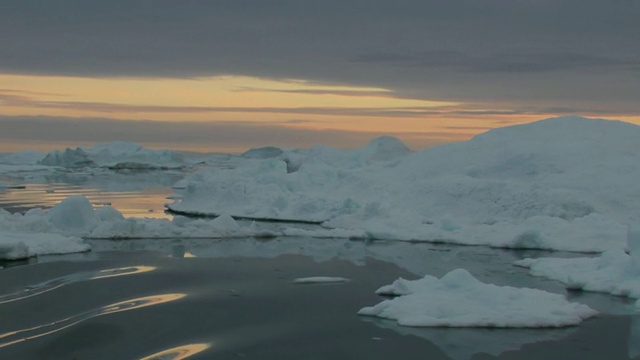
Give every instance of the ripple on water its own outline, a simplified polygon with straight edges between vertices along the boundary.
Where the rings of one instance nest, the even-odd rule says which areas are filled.
[[[171,294],[161,294],[131,299],[107,305],[88,311],[65,318],[44,324],[28,328],[8,332],[4,334],[0,334],[0,348],[10,346],[22,342],[50,335],[78,324],[86,320],[97,317],[110,314],[137,309],[169,302],[184,298],[187,294],[176,293]]]

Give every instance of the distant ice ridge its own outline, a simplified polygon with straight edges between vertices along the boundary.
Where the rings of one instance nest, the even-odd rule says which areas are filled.
[[[396,320],[399,325],[417,327],[488,327],[505,328],[560,327],[576,325],[585,319],[595,315],[596,311],[583,304],[570,303],[561,295],[535,289],[500,286],[480,282],[464,269],[456,269],[446,274],[440,279],[428,275],[421,279],[411,281],[399,279],[390,285],[384,286],[377,290],[378,294],[395,295],[399,297],[383,301],[375,306],[362,308],[358,314]]]
[[[135,143],[117,141],[111,143],[103,144],[99,144],[92,147],[79,147],[75,149],[67,149],[63,151],[56,150],[49,153],[40,161],[41,164],[51,166],[59,166],[69,168],[79,168],[91,166],[107,167],[117,169],[125,168],[130,169],[179,168],[185,166],[185,160],[183,155],[175,151],[165,150],[152,150],[146,149]]]
[[[23,215],[18,213],[12,214],[0,208],[0,259],[17,259],[41,255],[80,252],[89,250],[90,246],[83,242],[82,238],[128,239],[141,238],[171,238],[175,237],[188,238],[273,237],[279,234],[251,226],[242,227],[230,216],[224,215],[212,220],[195,220],[177,216],[171,221],[167,219],[126,218],[118,211],[110,207],[94,208],[86,198],[78,195],[69,197],[48,211],[37,208],[30,210]]]
[[[523,125],[495,129],[464,142],[444,145],[412,153],[399,140],[389,137],[377,138],[364,148],[350,151],[318,146],[308,150],[259,149],[249,153],[234,169],[210,169],[187,177],[179,184],[184,188],[182,200],[170,204],[169,208],[182,213],[215,215],[224,213],[236,217],[301,221],[322,223],[324,229],[309,231],[292,228],[286,234],[325,237],[345,237],[446,242],[499,247],[548,249],[587,252],[601,252],[626,246],[627,224],[640,221],[640,202],[634,200],[640,192],[640,140],[640,127],[629,123],[573,117],[560,117]]]

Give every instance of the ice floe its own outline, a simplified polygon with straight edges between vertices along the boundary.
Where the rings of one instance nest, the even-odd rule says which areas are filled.
[[[8,212],[0,208],[0,245],[3,249],[0,253],[0,259],[14,259],[47,254],[86,251],[90,247],[85,244],[81,247],[76,246],[80,239],[125,239],[148,238],[196,238],[273,237],[280,233],[254,225],[240,226],[231,216],[223,215],[213,219],[192,219],[181,217],[174,217],[174,219],[126,218],[117,210],[108,206],[94,207],[85,196],[75,195],[67,198],[51,209],[45,210],[39,208],[31,209],[24,214]],[[51,249],[43,245],[48,235],[51,243]]]
[[[629,234],[629,241],[630,255],[621,249],[612,249],[596,257],[566,258],[539,258],[535,259],[529,258],[515,262],[515,265],[529,268],[532,275],[541,276],[561,282],[571,289],[608,293],[614,295],[630,297],[635,299],[640,299],[640,263],[638,259],[640,255],[640,233],[637,227],[630,227]],[[636,307],[640,308],[640,301],[636,301]]]
[[[17,233],[0,230],[0,260],[16,260],[41,255],[62,254],[80,252],[84,252],[90,250],[90,246],[81,239],[77,237],[46,233]]]
[[[291,282],[298,284],[321,284],[342,283],[349,282],[349,279],[342,277],[319,276],[314,276],[310,277],[296,278]]]
[[[508,328],[560,327],[576,325],[585,319],[595,315],[596,311],[583,304],[570,303],[561,295],[535,289],[493,285],[480,282],[464,269],[456,269],[446,274],[440,279],[428,275],[421,279],[411,281],[400,279],[389,285],[381,287],[376,293],[397,296],[396,298],[385,300],[374,306],[362,308],[357,314],[396,320],[399,325],[417,327],[485,327]]]

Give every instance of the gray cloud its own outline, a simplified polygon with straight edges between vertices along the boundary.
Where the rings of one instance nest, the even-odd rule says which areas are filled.
[[[389,88],[406,97],[470,101],[554,101],[553,106],[581,102],[600,107],[616,104],[640,113],[637,99],[640,89],[639,75],[640,47],[640,2],[633,0],[538,0],[504,1],[463,0],[362,1],[350,0],[298,1],[225,0],[219,1],[135,1],[115,0],[107,2],[72,0],[45,1],[27,0],[0,1],[0,72],[89,76],[195,77],[208,75],[237,74],[277,78],[295,78]]]
[[[353,61],[361,63],[381,63],[401,67],[418,67],[449,68],[476,73],[533,73],[569,70],[574,71],[580,71],[598,69],[604,69],[630,71],[637,71],[640,64],[640,58],[634,59],[626,59],[574,53],[515,53],[492,54],[487,56],[473,56],[457,51],[446,51],[442,52],[430,52],[415,54],[376,53],[357,56]]]
[[[245,113],[248,117],[266,113],[288,115],[317,115],[330,116],[334,118],[359,116],[357,117],[413,118],[417,120],[430,117],[445,117],[466,118],[498,116],[538,115],[542,117],[581,114],[594,116],[615,115],[627,115],[634,112],[632,108],[615,106],[606,108],[589,107],[588,105],[578,106],[565,106],[529,105],[515,104],[507,109],[496,108],[488,110],[486,104],[469,104],[462,106],[423,107],[398,107],[376,108],[354,107],[223,107],[188,106],[136,105],[96,102],[48,101],[42,101],[33,96],[37,93],[0,89],[0,103],[10,106],[18,106],[41,109],[45,114],[47,110],[63,109],[90,111],[107,115],[114,113],[152,113],[175,114],[176,118],[184,114],[200,114]],[[289,120],[283,119],[278,125],[309,123],[307,119],[297,119]],[[248,124],[256,124],[254,121]]]

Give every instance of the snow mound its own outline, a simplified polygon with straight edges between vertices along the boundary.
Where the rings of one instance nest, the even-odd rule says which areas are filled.
[[[167,150],[148,150],[137,144],[119,141],[106,144],[99,144],[93,147],[86,148],[80,147],[73,149],[68,148],[63,151],[56,150],[47,154],[40,162],[42,165],[57,166],[68,168],[101,167],[109,168],[117,170],[126,169],[138,169],[142,170],[153,169],[159,169],[180,168],[185,166],[187,162],[184,156],[178,152]]]
[[[363,158],[367,161],[371,162],[392,160],[401,157],[410,153],[411,151],[404,143],[395,137],[387,136],[383,136],[374,139],[362,150]]]
[[[562,327],[577,325],[583,320],[595,315],[596,311],[583,304],[570,303],[563,296],[535,289],[500,286],[480,282],[464,269],[456,269],[446,274],[440,279],[430,276],[414,281],[400,279],[392,284],[379,289],[377,293],[399,295],[395,299],[386,300],[374,306],[362,308],[357,314],[396,320],[400,326],[425,327],[485,327],[510,328]]]
[[[253,148],[239,155],[244,158],[255,159],[261,159],[276,158],[283,154],[283,150],[277,147],[267,146],[268,147]]]
[[[68,197],[50,210],[48,214],[50,222],[56,227],[61,230],[74,233],[80,233],[88,231],[96,225],[97,219],[92,205],[86,197],[78,195]]]
[[[628,224],[640,222],[640,203],[628,200],[640,192],[640,141],[640,126],[617,121],[589,119],[578,117],[564,117],[544,120],[534,123],[492,130],[468,141],[411,152],[397,139],[386,137],[373,140],[367,147],[350,151],[317,146],[309,150],[286,150],[279,156],[266,159],[245,159],[232,168],[209,170],[188,176],[180,183],[184,190],[181,199],[167,205],[169,209],[185,214],[216,215],[226,213],[238,218],[285,220],[320,223],[343,234],[363,234],[365,238],[440,242],[513,248],[528,248],[596,252],[625,247]]]

